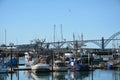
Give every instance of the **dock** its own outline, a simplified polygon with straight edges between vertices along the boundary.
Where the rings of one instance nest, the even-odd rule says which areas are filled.
[[[31,70],[31,68],[14,68],[13,70],[15,71],[20,70]]]
[[[115,65],[114,64],[113,69],[120,69],[120,65]]]

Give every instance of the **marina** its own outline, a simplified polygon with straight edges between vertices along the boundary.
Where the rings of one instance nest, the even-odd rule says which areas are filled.
[[[98,49],[90,49],[86,48],[86,49],[82,47],[85,41],[83,40],[79,42],[76,40],[70,43],[72,43],[72,48],[67,47],[63,47],[64,42],[57,43],[59,42],[51,43],[55,47],[51,48],[53,47],[50,48],[48,44],[47,46],[44,40],[39,40],[38,38],[36,41],[35,39],[33,43],[26,46],[24,45],[14,45],[12,42],[10,45],[2,47],[4,46],[1,46],[0,49],[0,63],[1,68],[0,74],[3,75],[7,75],[6,78],[5,78],[1,76],[3,79],[1,80],[10,80],[7,78],[10,78],[12,80],[17,80],[21,79],[20,75],[23,75],[25,80],[40,80],[38,79],[47,80],[70,80],[78,79],[87,80],[96,80],[96,73],[101,72],[105,72],[100,74],[103,74],[108,75],[109,71],[111,72],[112,78],[111,80],[120,80],[119,79],[114,78],[116,73],[120,74],[119,72],[120,68],[120,48],[112,49],[106,49],[105,46],[106,39],[105,41],[103,37],[101,41],[103,47],[102,47]],[[101,79],[104,79],[102,75]],[[27,74],[28,77],[24,76]],[[119,74],[117,77],[120,77]],[[25,75],[22,74],[24,73]],[[15,75],[16,73],[16,77]]]
[[[19,57],[18,59],[19,63],[18,63],[17,67],[12,67],[12,72],[11,69],[11,65],[10,68],[3,69],[7,71],[2,71],[5,72],[0,74],[0,79],[3,80],[21,80],[19,79],[28,80],[74,80],[78,79],[79,80],[79,79],[84,80],[102,80],[106,78],[108,79],[107,75],[108,76],[110,76],[109,79],[110,80],[120,80],[120,71],[119,64],[116,64],[117,61],[115,60],[119,60],[119,56],[118,58],[114,57],[117,58],[112,62],[115,62],[116,66],[112,66],[112,68],[108,66],[109,67],[105,66],[101,65],[102,66],[94,64],[94,62],[90,63],[88,63],[86,64],[89,64],[89,68],[91,69],[87,69],[83,64],[84,68],[81,68],[86,70],[76,70],[78,69],[74,67],[76,66],[70,68],[69,70],[69,66],[67,69],[68,70],[63,71],[55,70],[52,69],[52,65],[51,64],[50,71],[41,71],[41,68],[37,73],[32,70],[32,67],[27,67],[26,64],[25,59],[26,59],[24,55],[23,57]],[[62,63],[62,64],[67,63],[67,64],[69,63],[73,64],[73,63],[70,62],[74,62],[75,65],[77,63],[79,63],[77,60],[73,59],[73,55],[71,55],[71,52],[69,56],[68,54],[68,52],[66,56],[70,58],[70,60],[66,60],[65,63],[63,60]],[[57,63],[62,62],[59,60],[55,60],[58,58],[53,58],[51,62],[56,61],[55,63]],[[80,59],[80,64],[82,61],[82,63],[86,63],[85,60],[81,61]],[[85,54],[83,59],[86,59]],[[51,63],[52,64],[54,65],[55,64]],[[62,66],[59,67],[62,68]],[[80,67],[78,68],[79,69],[80,69]],[[41,59],[43,59],[42,57]],[[7,59],[3,59],[5,60]],[[5,62],[7,61],[3,61]],[[8,60],[7,62],[9,62]],[[4,78],[3,76],[4,74]],[[96,58],[95,59],[96,61]],[[106,61],[105,62],[106,64]]]
[[[0,80],[120,80],[120,29],[120,0],[0,0]]]

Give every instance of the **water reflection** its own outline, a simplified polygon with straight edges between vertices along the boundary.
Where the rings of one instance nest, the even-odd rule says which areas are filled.
[[[34,74],[36,73],[31,73],[32,78],[35,80],[50,80],[49,73],[40,73]]]
[[[80,71],[76,72],[78,71],[74,72],[70,71],[66,72],[52,72],[54,73],[50,72],[48,73],[42,73],[44,72],[36,74],[31,72],[32,71],[19,71],[15,73],[12,74],[13,78],[12,80],[120,80],[120,71],[114,70],[96,70],[94,71],[84,71],[80,72],[82,71],[78,72]],[[11,75],[9,74],[3,77],[3,73],[1,76],[0,74],[0,80],[11,80],[10,76],[11,78]]]
[[[89,71],[79,71],[81,72],[78,71],[74,72],[68,71],[68,75],[65,77],[69,80],[75,80],[73,79],[77,80],[80,79],[81,80],[85,80],[83,79],[89,76]]]
[[[26,77],[31,78],[34,80],[76,80],[81,79],[79,80],[84,80],[84,78],[89,76],[89,72],[75,72],[70,71],[66,72],[56,72],[44,73],[40,73],[36,74],[31,72],[25,72]]]
[[[24,72],[25,76],[25,77],[29,78],[27,79],[31,78],[31,71],[26,71]]]
[[[113,71],[112,77],[113,75],[113,80],[120,80],[120,71]]]
[[[66,80],[67,72],[53,72],[53,74],[52,79],[55,80]]]
[[[9,74],[0,74],[0,80],[6,80],[8,75]]]
[[[37,73],[37,74],[30,71],[25,71],[24,75],[25,73],[25,77],[29,78],[27,79],[38,80],[50,80],[50,73],[49,72],[45,72]]]
[[[83,80],[84,78],[89,76],[89,72],[70,72],[72,71],[64,72],[55,72],[51,73],[53,72],[47,73],[40,73],[36,74],[29,71],[25,71],[25,75],[27,78],[31,78],[35,80],[70,80],[79,79]]]

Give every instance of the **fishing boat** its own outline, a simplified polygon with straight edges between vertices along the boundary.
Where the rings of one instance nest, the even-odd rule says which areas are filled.
[[[50,71],[49,67],[50,68],[49,64],[45,63],[47,62],[45,61],[40,60],[39,62],[31,66],[31,68],[34,73],[43,72],[49,72]]]
[[[3,68],[2,65],[2,63],[0,63],[0,74],[7,74],[8,72],[7,68]]]
[[[55,62],[54,60],[53,70],[56,71],[67,71],[68,69],[68,68],[65,63],[60,60],[56,60]]]
[[[38,57],[34,55],[36,54],[26,52],[25,55],[25,65],[31,68],[33,70],[31,71],[35,73],[42,72],[46,72],[50,71],[50,67],[49,64],[46,63],[46,57],[44,56]]]
[[[12,66],[13,67],[17,67],[18,66],[17,63],[18,65],[18,60],[14,57],[11,59],[9,59],[5,60],[3,64],[2,63],[2,68],[10,68]]]
[[[70,59],[69,63],[71,64],[68,64],[68,68],[73,71],[89,71],[90,69],[89,65],[88,64],[84,64],[80,61],[82,60],[76,60],[73,58],[71,59]]]

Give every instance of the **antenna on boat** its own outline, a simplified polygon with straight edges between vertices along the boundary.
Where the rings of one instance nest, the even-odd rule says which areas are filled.
[[[73,41],[75,41],[75,36],[73,32]]]
[[[7,44],[6,39],[6,28],[5,31],[5,46]]]

